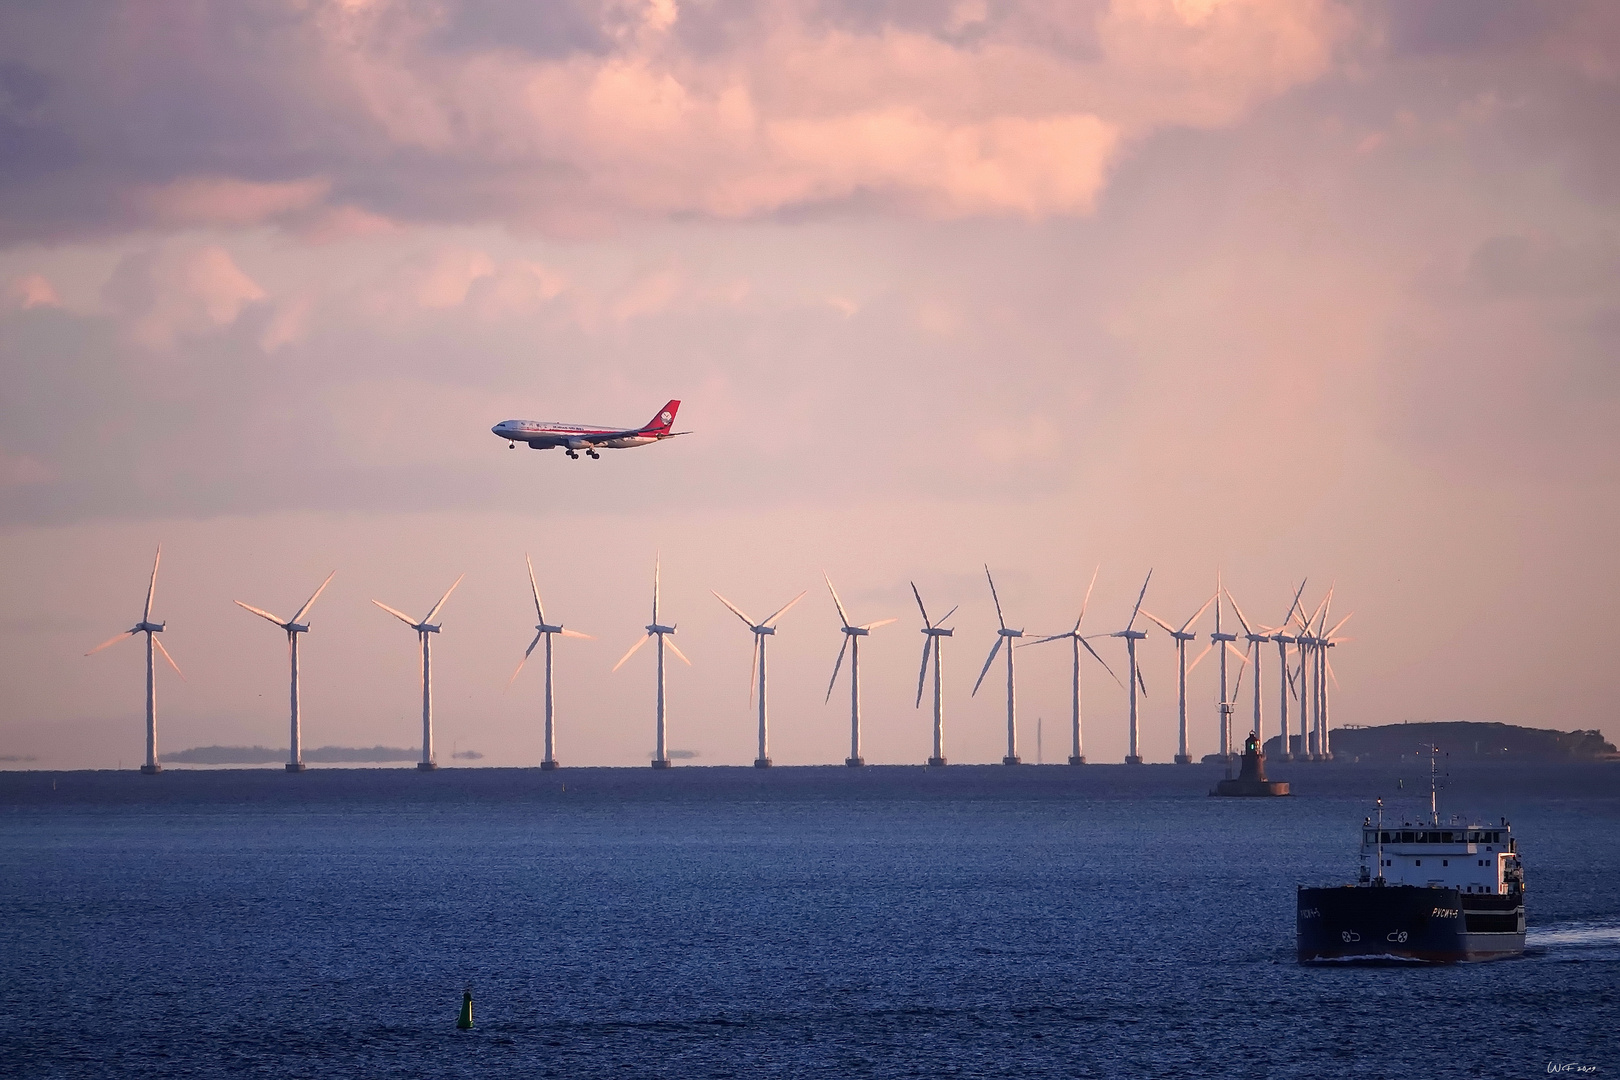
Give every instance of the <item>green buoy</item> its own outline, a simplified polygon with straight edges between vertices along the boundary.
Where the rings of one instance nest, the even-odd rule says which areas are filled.
[[[473,1001],[470,988],[464,992],[460,1014],[456,1025],[458,1029],[467,1030],[473,1028]]]

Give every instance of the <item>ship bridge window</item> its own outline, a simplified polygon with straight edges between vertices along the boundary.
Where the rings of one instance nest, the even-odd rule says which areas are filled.
[[[1404,831],[1399,834],[1400,837],[1399,842],[1406,843],[1413,843],[1414,834],[1409,831]]]
[[[1454,834],[1451,832],[1446,832],[1442,834],[1442,842],[1449,843],[1453,842],[1453,838]]]

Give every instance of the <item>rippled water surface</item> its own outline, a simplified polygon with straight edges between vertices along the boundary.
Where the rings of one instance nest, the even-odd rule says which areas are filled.
[[[1620,768],[1465,773],[1454,778],[1444,808],[1513,820],[1530,879],[1531,956],[1497,964],[1411,969],[1302,969],[1293,960],[1293,888],[1353,879],[1358,826],[1376,794],[1401,804],[1392,773],[1338,765],[1293,768],[1294,799],[1217,801],[1204,795],[1218,774],[1202,767],[772,769],[371,771],[0,774],[0,1061],[31,1076],[777,1076],[1527,1076],[1570,1061],[1620,1074]],[[476,993],[476,1030],[453,1028],[463,986]]]

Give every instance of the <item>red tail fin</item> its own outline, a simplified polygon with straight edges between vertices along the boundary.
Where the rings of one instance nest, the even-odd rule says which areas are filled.
[[[642,430],[643,433],[656,435],[667,434],[672,427],[675,416],[681,403],[679,400],[670,400]]]

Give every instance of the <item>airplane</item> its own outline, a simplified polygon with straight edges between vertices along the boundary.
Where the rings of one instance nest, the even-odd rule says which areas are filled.
[[[496,436],[509,442],[510,448],[515,449],[518,442],[526,442],[533,449],[564,448],[568,457],[577,460],[579,449],[592,459],[599,459],[598,448],[627,448],[653,443],[690,432],[675,432],[670,429],[681,401],[672,399],[646,424],[638,428],[627,429],[537,421],[509,420],[496,424],[491,430]]]

